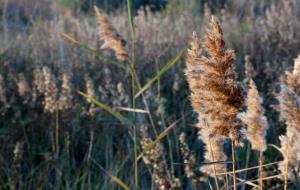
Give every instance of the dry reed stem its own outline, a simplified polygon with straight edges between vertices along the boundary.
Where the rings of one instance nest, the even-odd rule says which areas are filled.
[[[239,173],[251,170],[258,169],[260,167],[265,167],[278,164],[284,161],[276,161],[278,162],[267,163],[269,164],[264,164],[261,166],[255,166],[242,169],[236,170],[235,172],[236,174]],[[216,175],[224,175],[233,174],[233,172],[231,171],[229,172],[219,173]]]
[[[235,142],[236,141],[232,140],[232,162],[233,176],[234,190],[237,190],[237,184],[236,177],[237,179],[236,174],[236,168],[235,164],[236,166],[235,153]]]
[[[261,150],[259,153],[259,177],[260,181],[259,182],[260,190],[263,190],[263,179],[262,181],[263,175],[263,166],[262,168],[263,160],[263,153]]]
[[[217,190],[221,189],[219,187],[219,185],[216,173],[216,167],[214,163],[213,165],[214,177]],[[211,153],[212,161],[215,162],[214,154],[213,151],[210,139],[209,141],[210,151]]]

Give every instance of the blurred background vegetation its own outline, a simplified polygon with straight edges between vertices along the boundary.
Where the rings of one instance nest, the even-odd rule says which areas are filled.
[[[87,78],[92,80],[96,98],[127,116],[131,115],[116,108],[121,107],[131,107],[130,75],[106,61],[67,42],[60,37],[59,32],[65,32],[86,45],[99,50],[101,45],[97,31],[97,26],[93,10],[95,4],[108,15],[113,26],[127,42],[127,47],[130,53],[132,43],[135,43],[136,67],[141,83],[145,84],[182,49],[188,45],[192,32],[197,31],[202,39],[203,33],[211,14],[217,15],[223,28],[227,47],[234,49],[238,53],[235,63],[239,81],[246,91],[244,68],[246,61],[250,61],[254,68],[253,77],[264,100],[264,105],[270,125],[267,141],[278,145],[278,136],[285,132],[284,124],[279,121],[274,95],[278,92],[279,84],[283,71],[292,68],[294,58],[298,56],[300,45],[300,0],[275,0],[271,1],[247,0],[133,0],[134,20],[136,28],[134,42],[131,38],[125,0],[0,0],[0,7],[0,156],[0,189],[88,189],[121,189],[103,170],[107,171],[123,180],[129,185],[134,184],[133,167],[133,152],[130,129],[101,109],[95,108],[96,114],[93,118],[87,114],[91,106],[85,99],[77,94],[76,90],[87,91]],[[183,181],[183,189],[193,189],[191,183],[184,177],[182,163],[178,145],[178,136],[180,132],[186,132],[188,144],[196,154],[198,163],[203,162],[203,145],[197,137],[197,131],[194,127],[197,117],[192,111],[189,100],[189,91],[184,74],[185,63],[184,56],[145,93],[157,130],[160,132],[180,118],[186,118],[162,141],[168,153],[167,160],[174,173]],[[56,115],[44,111],[44,94],[37,91],[35,84],[35,72],[40,70],[45,66],[49,67],[55,79],[59,96],[62,92],[63,74],[70,74],[73,88],[72,97],[72,109],[67,113],[60,112]],[[150,171],[141,161],[139,172],[141,178],[140,185],[141,189],[151,189]],[[257,164],[245,147],[237,152],[241,167]],[[59,155],[53,155],[51,134],[59,123]],[[266,162],[281,160],[281,155],[273,149],[267,150]],[[151,131],[149,118],[140,113],[137,119],[140,126],[145,125]],[[91,130],[94,133],[92,163],[87,163],[91,134]],[[16,164],[14,157],[16,147],[21,147],[21,160]],[[281,182],[269,180],[269,188]],[[143,108],[143,100],[137,99],[137,106]],[[270,167],[267,172],[272,173],[276,172],[277,168]],[[111,52],[104,51],[105,55],[114,57]],[[225,144],[226,150],[230,152],[230,145]],[[255,176],[255,172],[247,175]],[[205,183],[203,188],[209,187]]]

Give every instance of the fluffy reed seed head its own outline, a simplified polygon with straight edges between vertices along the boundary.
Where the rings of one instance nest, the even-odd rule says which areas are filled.
[[[71,110],[73,106],[73,86],[71,80],[71,76],[69,74],[65,73],[63,73],[62,82],[61,92],[59,102],[59,109],[62,111],[66,112]]]
[[[224,152],[224,145],[225,139],[222,137],[211,137],[210,130],[206,127],[204,128],[203,128],[199,131],[200,135],[199,136],[201,140],[205,143],[205,153],[204,157],[206,162],[210,162],[225,161],[227,160],[227,156]],[[225,163],[217,163],[215,164],[209,164],[201,166],[200,169],[201,172],[213,177],[215,173],[222,173],[226,172],[227,168]]]
[[[277,97],[279,102],[279,106],[280,114],[281,118],[285,120],[287,125],[287,134],[280,137],[281,145],[281,151],[284,157],[284,161],[280,164],[279,163],[279,168],[284,176],[288,176],[288,178],[292,180],[296,178],[292,172],[293,167],[299,167],[300,159],[300,155],[298,150],[300,141],[300,92],[300,55],[295,61],[294,65],[294,69],[292,73],[286,72],[287,76],[286,85],[282,83],[280,93]]]
[[[246,100],[247,111],[238,115],[239,117],[242,121],[244,123],[248,126],[246,134],[247,139],[249,140],[251,144],[253,149],[259,151],[265,151],[267,147],[266,142],[266,132],[268,128],[268,124],[267,119],[264,115],[264,111],[262,105],[261,106],[263,99],[259,96],[257,88],[254,81],[250,79],[248,94]]]
[[[35,68],[33,72],[33,82],[32,87],[33,85],[33,92],[32,90],[33,96],[32,94],[33,98],[32,97],[33,101],[37,101],[36,100],[38,96],[38,94],[43,94],[45,89],[45,85],[43,71],[39,68]]]
[[[26,98],[26,97],[30,91],[31,91],[29,86],[23,73],[19,73],[18,76],[17,86],[18,88],[18,92],[21,97]]]
[[[95,89],[94,84],[91,78],[90,77],[86,75],[85,77],[86,87],[86,92],[89,97],[96,97]],[[89,104],[88,115],[91,116],[95,116],[96,112],[96,108],[94,104],[88,99],[87,100]]]
[[[99,27],[99,35],[101,39],[104,42],[101,48],[104,49],[110,49],[114,50],[115,53],[118,60],[122,61],[126,61],[128,58],[128,54],[126,51],[125,47],[126,43],[117,32],[113,26],[111,24],[107,16],[103,13],[95,6],[94,8],[97,19],[97,20]]]
[[[171,190],[177,188],[181,186],[181,184],[178,178],[175,178],[175,176],[169,172],[166,161],[164,156],[165,152],[164,148],[163,147],[160,143],[156,143],[153,148],[149,150],[144,153],[143,158],[144,163],[152,168],[152,177],[158,189],[163,190]],[[148,137],[148,133],[146,127],[142,126],[141,129],[141,144],[144,151],[146,147],[153,142],[151,138]]]
[[[287,77],[286,82],[288,87],[292,90],[299,96],[300,96],[300,55],[298,55],[294,62],[294,67],[292,72],[287,71],[286,73]]]
[[[185,173],[188,178],[191,179],[192,183],[195,184],[199,183],[199,179],[196,174],[195,171],[196,165],[196,161],[195,157],[189,148],[186,142],[186,138],[184,133],[182,133],[179,138],[180,148],[181,153],[183,160]]]
[[[45,95],[44,104],[44,109],[46,112],[53,113],[56,111],[57,103],[58,90],[56,84],[56,80],[55,76],[51,73],[50,69],[46,66],[44,66],[43,69],[44,80],[45,86],[44,97]]]
[[[281,149],[280,147],[281,152],[284,157],[284,158],[283,162],[279,163],[278,169],[280,170],[282,175],[279,177],[283,179],[285,175],[286,176],[291,180],[295,180],[297,178],[296,177],[293,171],[293,167],[299,167],[300,163],[299,142],[300,144],[300,132],[294,128],[287,128],[287,134],[279,137],[281,144]]]
[[[286,85],[284,84],[281,85],[281,89],[280,93],[277,97],[279,104],[280,114],[282,118],[286,121],[288,128],[294,128],[300,131],[300,55],[295,59],[294,64],[294,68],[292,72],[286,72],[287,77],[286,80]]]
[[[191,98],[193,107],[202,117],[206,119],[210,128],[209,134],[212,136],[219,136],[219,135],[237,140],[241,139],[241,131],[240,133],[241,126],[236,119],[237,113],[243,104],[244,100],[242,89],[238,85],[236,81],[236,74],[232,62],[235,58],[235,53],[231,50],[225,49],[225,45],[221,28],[215,17],[212,17],[211,21],[211,25],[208,29],[204,41],[204,48],[209,56],[201,55],[201,51],[198,39],[194,33],[191,43],[191,47],[188,52],[186,60],[187,64],[186,74],[191,91]]]
[[[285,120],[288,128],[294,128],[300,131],[300,100],[298,95],[292,90],[286,86],[285,85],[281,85],[281,91],[277,98],[279,101],[279,106],[281,118]]]
[[[22,143],[18,142],[16,142],[14,151],[13,152],[14,156],[13,160],[15,161],[13,162],[16,162],[21,159],[23,151],[23,148]]]
[[[250,56],[248,55],[246,55],[244,59],[245,59],[245,64],[244,69],[245,67],[245,73],[246,79],[247,81],[252,79],[256,77],[257,74],[253,66],[251,61],[250,60]]]

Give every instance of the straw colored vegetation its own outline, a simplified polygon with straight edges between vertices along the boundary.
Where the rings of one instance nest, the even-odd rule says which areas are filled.
[[[158,11],[146,6],[136,10],[132,0],[128,0],[124,6],[110,12],[101,7],[89,5],[87,12],[80,12],[80,7],[64,13],[65,8],[58,2],[46,1],[43,8],[35,1],[35,8],[15,0],[1,2],[0,57],[0,144],[0,189],[156,189],[160,190],[193,189],[240,190],[255,189],[299,189],[300,146],[300,51],[300,30],[299,13],[300,2],[294,0],[270,2],[255,1],[230,1],[201,3],[195,0],[182,1],[178,0],[170,1]],[[51,10],[47,15],[42,13],[46,6]]]

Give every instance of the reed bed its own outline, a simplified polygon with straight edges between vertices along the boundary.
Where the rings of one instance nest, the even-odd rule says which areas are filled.
[[[0,6],[3,24],[0,30],[0,144],[0,189],[155,189],[164,190],[187,189],[286,189],[299,189],[299,105],[300,57],[295,59],[293,70],[289,73],[293,60],[298,54],[299,20],[299,2],[291,0],[266,3],[259,1],[230,1],[226,5],[212,3],[202,4],[200,14],[195,9],[197,2],[190,0],[188,5],[180,1],[169,3],[162,11],[154,12],[149,6],[135,10],[132,1],[128,0],[125,7],[111,14],[96,6],[88,15],[61,14],[59,4],[50,1],[52,13],[43,18],[23,15],[23,22],[16,15],[6,16],[6,11],[11,11],[10,2]],[[285,76],[280,73],[286,71]]]

